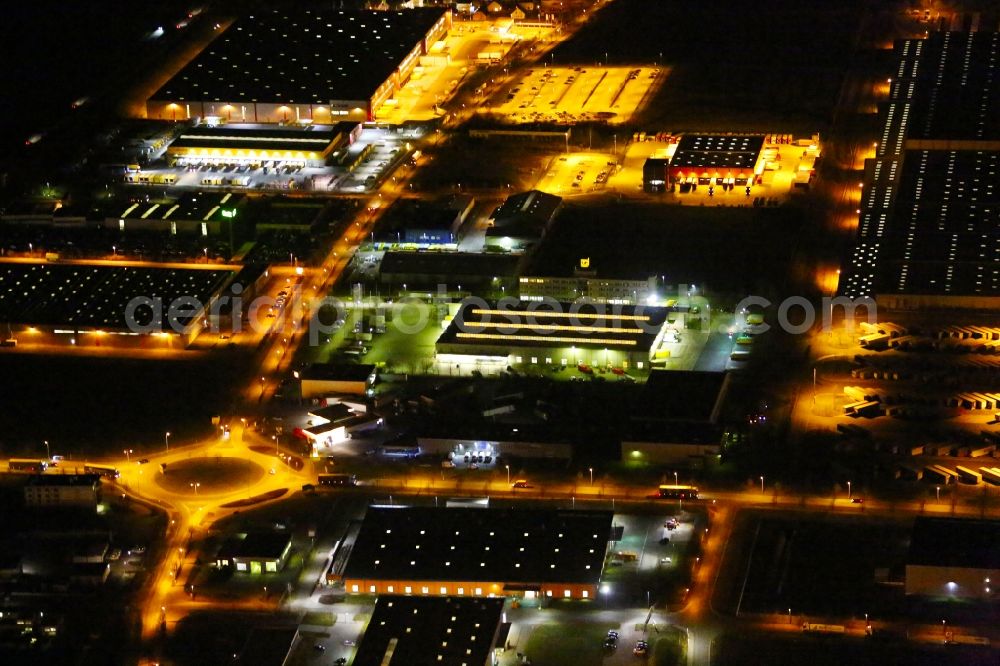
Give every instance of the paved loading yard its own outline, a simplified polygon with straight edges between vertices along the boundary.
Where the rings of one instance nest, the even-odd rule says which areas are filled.
[[[663,79],[664,69],[648,67],[582,67],[546,67],[529,70],[508,89],[493,99],[486,111],[501,115],[511,122],[572,122],[604,119],[616,124],[628,121],[651,91]]]

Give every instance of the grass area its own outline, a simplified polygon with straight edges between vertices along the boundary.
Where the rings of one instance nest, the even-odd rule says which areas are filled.
[[[321,626],[325,626],[329,627],[334,625],[336,621],[336,618],[334,614],[330,612],[318,611],[309,611],[311,612],[306,612],[302,620],[302,624]]]
[[[681,666],[687,663],[687,635],[675,628],[671,627],[666,630],[668,635],[658,637],[650,641],[651,651],[650,663],[654,666]]]
[[[525,653],[535,666],[563,666],[570,663],[576,666],[598,666],[603,662],[604,654],[602,643],[609,629],[616,628],[611,624],[574,624],[570,627],[559,625],[541,625],[534,628],[526,644]]]
[[[157,474],[155,478],[157,484],[171,491],[181,493],[194,493],[191,483],[199,484],[198,493],[211,493],[253,483],[263,477],[265,471],[260,466],[250,461],[232,457],[205,457],[184,460],[170,464],[162,474]]]

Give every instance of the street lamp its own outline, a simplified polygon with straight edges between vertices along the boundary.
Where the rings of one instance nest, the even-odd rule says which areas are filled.
[[[936,486],[936,498],[938,502],[940,499],[940,486]]]
[[[761,492],[763,495],[764,491],[764,476],[762,475],[758,478],[760,478],[761,488]]]
[[[852,499],[852,486],[851,481],[847,481],[848,491],[848,499]]]
[[[188,485],[193,488],[195,493],[197,497],[198,494],[198,490],[201,484],[196,482],[193,482]]]
[[[130,454],[134,451],[131,449],[126,449],[122,452],[126,454],[127,462],[130,462]]]
[[[588,469],[590,476],[590,484],[592,487],[593,483],[593,469],[592,467],[588,468]]]
[[[510,485],[510,469],[509,465],[505,465],[507,476],[507,484]]]
[[[48,459],[51,460],[51,457],[49,443],[46,439],[43,443],[44,443],[46,450]]]
[[[165,432],[165,447],[167,452],[169,452],[169,439],[171,435],[172,434],[168,431],[169,432]]]
[[[678,485],[678,472],[676,471],[673,472],[675,479],[675,485]]]

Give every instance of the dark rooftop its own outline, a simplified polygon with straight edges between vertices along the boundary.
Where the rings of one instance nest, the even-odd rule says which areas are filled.
[[[499,598],[422,597],[380,596],[352,663],[356,666],[436,666],[441,663],[450,666],[481,666],[486,664],[499,628],[503,610],[504,600]],[[392,656],[386,661],[388,652]]]
[[[28,477],[27,485],[32,486],[92,486],[96,483],[100,483],[100,476],[96,474],[35,474]]]
[[[649,350],[667,318],[670,309],[644,306],[585,304],[560,304],[558,308],[540,307],[538,303],[521,302],[501,309],[497,306],[482,307],[480,303],[469,302],[462,305],[449,326],[438,340],[438,344],[498,345],[507,343],[518,346],[561,347],[569,348],[574,346],[592,349],[611,349],[629,351]]]
[[[482,509],[419,507],[369,507],[345,571],[345,579],[419,580],[514,583],[598,583],[611,531],[612,512],[527,509]]]
[[[346,364],[324,363],[315,363],[301,371],[301,380],[354,381],[366,381],[375,370],[375,366],[368,364]]]
[[[638,420],[663,421],[702,422],[710,423],[717,420],[719,406],[724,398],[728,384],[726,372],[686,371],[673,371],[656,369],[650,372],[637,403],[634,418]]]
[[[492,214],[496,226],[500,227],[518,222],[528,221],[543,227],[551,221],[562,202],[561,197],[536,190],[531,190],[509,196]]]
[[[101,205],[96,211],[98,216],[109,219],[195,221],[213,221],[223,219],[222,211],[236,209],[244,204],[246,197],[240,194],[212,192],[191,192],[183,194],[176,199],[161,201],[112,201]]]
[[[288,547],[291,541],[290,537],[287,533],[277,532],[250,532],[243,538],[234,537],[226,542],[223,548],[229,557],[246,558],[279,559]]]
[[[386,252],[380,264],[380,274],[385,275],[411,275],[415,274],[465,276],[483,276],[510,277],[515,275],[520,257],[501,253],[426,252]]]
[[[272,9],[246,16],[238,20],[152,96],[153,100],[176,101],[263,102],[297,104],[328,104],[334,100],[368,100],[379,85],[387,79],[444,14],[444,10],[428,8],[399,11],[338,11],[299,9]]]
[[[676,151],[671,160],[671,167],[723,167],[749,169],[754,167],[763,147],[764,135],[711,135],[685,134],[680,138]]]
[[[907,564],[912,565],[989,569],[1000,569],[1000,521],[927,517],[917,517],[914,523]]]

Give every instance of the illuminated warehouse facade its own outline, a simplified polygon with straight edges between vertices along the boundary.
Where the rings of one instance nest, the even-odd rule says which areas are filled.
[[[236,21],[146,101],[147,118],[179,121],[195,118],[215,117],[226,121],[258,123],[307,123],[329,124],[344,120],[361,121],[375,120],[378,109],[399,90],[434,43],[444,37],[451,26],[451,11],[431,8],[394,11],[355,11],[271,10],[246,16]]]
[[[590,303],[559,303],[549,302],[502,302],[495,304],[464,302],[436,343],[438,360],[459,363],[477,359],[490,359],[511,364],[517,363],[628,368],[647,369],[662,344],[673,340],[671,316],[677,312],[677,308]]]

